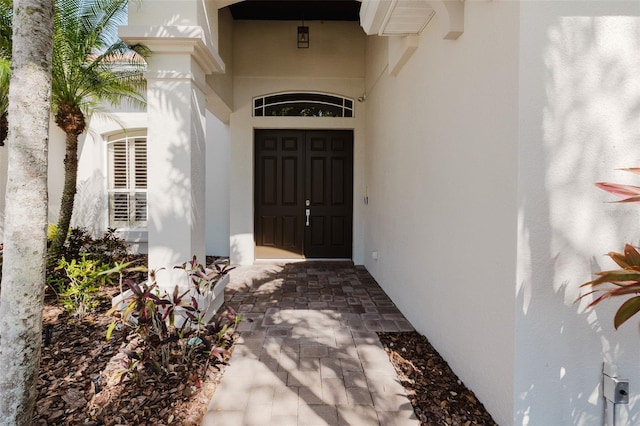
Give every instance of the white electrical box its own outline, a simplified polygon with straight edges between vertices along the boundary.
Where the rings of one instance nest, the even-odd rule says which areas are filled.
[[[624,378],[617,377],[617,373],[614,366],[606,362],[603,364],[603,394],[606,399],[614,404],[629,404],[629,380]]]

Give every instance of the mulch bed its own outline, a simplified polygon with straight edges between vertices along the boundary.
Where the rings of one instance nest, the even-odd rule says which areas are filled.
[[[53,299],[46,302],[44,312],[44,335],[45,345],[42,351],[39,379],[37,385],[37,402],[32,424],[37,425],[199,425],[224,371],[224,365],[196,365],[176,370],[159,377],[149,374],[140,375],[140,384],[128,379],[121,383],[115,377],[118,372],[123,370],[125,355],[120,351],[125,348],[131,350],[138,346],[138,340],[116,331],[108,342],[105,337],[107,328],[113,317],[106,315],[111,297],[117,293],[117,289],[105,288],[101,305],[90,315],[81,320],[64,315]]]
[[[422,425],[497,425],[476,396],[458,378],[446,362],[431,345],[425,337],[416,332],[404,332],[400,333],[377,333],[394,367]]]
[[[129,381],[119,384],[113,379],[115,374],[122,369],[120,349],[135,346],[136,342],[117,334],[109,341],[104,340],[106,329],[111,319],[104,314],[109,307],[107,298],[94,314],[80,321],[62,315],[62,311],[53,304],[48,304],[45,309],[45,336],[48,344],[43,349],[36,410],[33,420],[33,425],[199,425],[225,369],[211,366],[197,377],[185,372],[176,372],[159,379],[148,377],[139,385]],[[492,418],[475,396],[460,380],[424,337],[416,332],[378,334],[397,372],[422,425],[496,425]]]

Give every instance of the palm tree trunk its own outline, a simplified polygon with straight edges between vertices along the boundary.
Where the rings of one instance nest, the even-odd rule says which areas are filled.
[[[0,423],[10,425],[30,425],[36,398],[36,384],[40,359],[42,335],[42,313],[45,283],[47,208],[47,150],[50,114],[51,65],[53,35],[52,24],[54,7],[53,0],[14,0],[13,43],[13,72],[10,85],[9,104],[10,124],[8,150],[8,175],[6,195],[2,283],[0,297]]]
[[[61,257],[62,249],[66,240],[72,216],[76,191],[78,162],[78,134],[74,132],[66,134],[66,153],[64,161],[65,169],[65,177],[56,234],[49,251],[49,265],[56,265]]]

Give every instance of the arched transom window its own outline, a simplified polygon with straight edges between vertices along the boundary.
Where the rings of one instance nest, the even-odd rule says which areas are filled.
[[[353,117],[353,100],[348,98],[328,94],[308,92],[291,92],[287,93],[272,94],[254,98],[253,103],[253,108],[254,116],[287,116],[310,117]]]

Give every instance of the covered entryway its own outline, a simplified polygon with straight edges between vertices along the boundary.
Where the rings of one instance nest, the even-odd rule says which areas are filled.
[[[353,131],[347,130],[255,130],[255,235],[257,259],[318,258],[352,258],[353,196]]]

